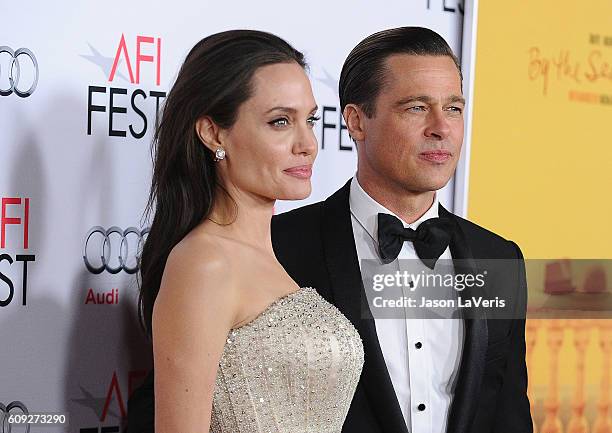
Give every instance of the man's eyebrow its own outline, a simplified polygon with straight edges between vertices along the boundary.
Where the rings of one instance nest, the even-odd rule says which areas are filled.
[[[465,98],[459,95],[452,95],[449,99],[448,97],[448,102],[452,103],[456,103],[458,102],[464,105],[466,104]]]
[[[410,96],[399,99],[401,100],[396,101],[395,105],[399,106],[414,102],[419,102],[430,103],[434,100],[431,97],[423,95],[418,95],[420,96]]]
[[[409,96],[396,101],[395,105],[399,106],[414,102],[422,102],[430,104],[434,102],[434,98],[426,95],[418,95],[416,96]],[[453,95],[446,99],[446,103],[460,103],[465,105],[465,98],[459,95]]]

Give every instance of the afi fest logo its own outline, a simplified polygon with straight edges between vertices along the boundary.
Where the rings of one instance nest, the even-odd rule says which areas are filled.
[[[444,13],[458,13],[462,15],[464,14],[464,0],[426,0],[427,7],[428,11],[432,9],[441,11]]]
[[[14,197],[1,197],[0,233],[0,308],[7,306],[14,302],[19,287],[18,282],[13,280],[20,270],[22,277],[21,284],[21,306],[27,305],[27,284],[28,262],[35,261],[35,254],[15,254],[13,250],[20,250],[25,251],[29,250],[29,229],[30,207],[30,198]],[[8,268],[10,272],[6,272],[7,266],[4,262],[8,262]]]
[[[88,86],[87,113],[87,135],[93,135],[93,120],[103,121],[103,125],[108,125],[106,133],[112,137],[126,137],[128,133],[134,138],[139,139],[143,138],[152,124],[157,125],[160,101],[167,96],[165,91],[155,90],[148,90],[141,88],[143,76],[154,76],[154,85],[159,88],[161,80],[162,48],[162,39],[157,37],[138,35],[134,38],[126,38],[125,34],[120,35],[114,57],[106,57],[89,44],[91,54],[81,56],[101,68],[107,81],[111,85],[92,85]],[[122,87],[123,82],[136,87],[128,88]]]
[[[0,96],[11,96],[13,93],[19,97],[24,98],[31,96],[36,89],[39,77],[39,69],[37,60],[33,52],[27,48],[21,48],[14,50],[7,46],[0,46]]]
[[[106,388],[104,395],[99,394],[95,395],[81,385],[79,387],[82,394],[77,398],[70,399],[75,403],[83,407],[91,410],[95,414],[96,422],[91,424],[104,423],[108,423],[107,419],[112,418],[118,420],[120,424],[127,416],[127,400],[131,395],[135,388],[140,384],[148,372],[144,370],[133,370],[128,372],[128,385],[127,394],[125,394],[125,389],[120,386],[116,371],[113,372],[112,377]],[[120,433],[120,425],[105,426],[91,426],[79,428],[79,433]]]

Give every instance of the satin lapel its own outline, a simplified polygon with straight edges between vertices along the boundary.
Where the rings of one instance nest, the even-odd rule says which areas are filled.
[[[358,331],[363,341],[365,357],[361,380],[379,423],[385,433],[408,433],[405,423],[380,347],[373,318],[367,304],[360,271],[352,227],[349,203],[350,181],[325,201],[324,208],[322,232],[323,248],[331,282],[330,288],[335,305],[352,323]]]
[[[464,345],[454,395],[450,410],[447,433],[469,433],[475,415],[485,363],[485,359],[488,341],[488,331],[486,319],[481,309],[477,314],[476,318],[463,320],[465,324]],[[454,236],[449,248],[454,261],[460,259],[461,263],[455,262],[455,269],[457,273],[474,273],[476,269],[473,255],[468,242],[455,216],[440,205],[439,210],[439,217],[447,217],[454,221],[456,227]]]

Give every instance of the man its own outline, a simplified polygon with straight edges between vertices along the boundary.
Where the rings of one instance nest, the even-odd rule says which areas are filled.
[[[381,248],[382,220],[413,229],[435,225],[439,217],[452,222],[446,242],[432,259],[513,259],[520,264],[514,289],[517,299],[525,299],[526,293],[522,255],[517,245],[450,213],[439,204],[436,191],[444,186],[453,174],[459,157],[464,131],[462,84],[459,63],[446,43],[437,33],[424,28],[404,27],[379,32],[360,42],[345,60],[340,79],[341,108],[349,131],[358,149],[357,174],[327,200],[272,217],[272,237],[276,256],[299,286],[312,286],[351,320],[362,338],[365,354],[363,371],[343,428],[343,433],[516,433],[533,432],[526,391],[527,381],[525,361],[524,319],[426,319],[394,320],[373,318],[371,314],[362,314],[365,295],[360,266],[365,258],[388,263],[404,259],[429,259],[422,256],[417,239],[399,242],[400,251]],[[150,373],[147,386],[135,392],[128,409],[130,432],[152,431],[152,377]]]
[[[426,220],[439,217],[452,222],[450,245],[442,245],[441,259],[508,259],[517,263],[516,299],[526,299],[526,289],[521,252],[517,245],[450,213],[439,204],[436,191],[444,186],[453,174],[459,157],[464,131],[462,81],[459,63],[442,37],[427,28],[405,27],[379,32],[360,42],[346,58],[340,77],[339,92],[344,119],[358,152],[357,174],[327,200],[275,216],[272,221],[273,243],[278,259],[300,286],[313,286],[351,320],[362,337],[365,353],[364,369],[343,429],[344,433],[429,433],[532,432],[532,423],[526,391],[527,381],[525,359],[524,316],[513,319],[426,319],[394,320],[363,317],[361,303],[365,297],[360,267],[363,259],[377,259],[386,263],[398,259],[417,259],[417,249],[409,239],[389,258],[380,248],[381,214],[392,215],[400,226],[416,229]]]

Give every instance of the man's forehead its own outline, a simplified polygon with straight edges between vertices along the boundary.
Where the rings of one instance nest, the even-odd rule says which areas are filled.
[[[400,54],[387,57],[383,82],[383,91],[408,91],[415,94],[419,93],[428,94],[432,91],[436,93],[445,93],[458,95],[462,94],[460,74],[452,58],[445,56],[421,56],[406,54]]]
[[[451,57],[442,55],[438,56],[426,55],[402,54],[393,54],[385,59],[385,69],[393,75],[400,74],[405,74],[411,72],[431,72],[438,71],[441,73],[450,73],[460,75],[455,62]]]

